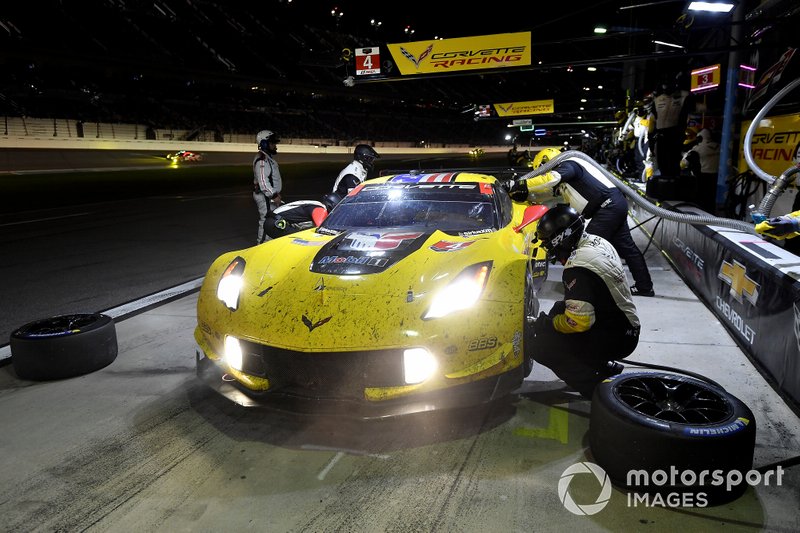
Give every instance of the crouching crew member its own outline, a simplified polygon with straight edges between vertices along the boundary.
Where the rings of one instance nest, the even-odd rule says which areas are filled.
[[[621,260],[611,244],[603,238],[584,232],[584,221],[577,211],[561,203],[543,215],[537,227],[537,235],[549,256],[565,266],[562,276],[564,291],[564,300],[556,302],[548,314],[541,312],[533,327],[535,339],[526,339],[533,348],[533,359],[551,369],[559,378],[586,398],[591,398],[596,385],[604,379],[620,372],[623,366],[615,361],[630,355],[638,345],[640,324]]]

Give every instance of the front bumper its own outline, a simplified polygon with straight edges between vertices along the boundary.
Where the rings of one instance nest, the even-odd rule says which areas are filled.
[[[519,387],[524,379],[523,370],[521,366],[504,373],[474,382],[434,391],[412,394],[403,397],[378,401],[361,400],[346,398],[314,396],[300,392],[272,391],[251,391],[225,373],[216,362],[206,357],[198,347],[196,353],[196,371],[199,378],[218,393],[244,407],[255,407],[262,406],[295,413],[341,415],[364,419],[387,418],[429,411],[478,405],[507,396]]]

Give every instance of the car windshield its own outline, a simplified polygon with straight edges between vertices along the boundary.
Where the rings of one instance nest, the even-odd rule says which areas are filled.
[[[417,184],[397,183],[368,184],[354,196],[349,196],[335,208],[322,224],[321,229],[341,231],[357,228],[402,227],[424,228],[452,233],[498,230],[498,224],[493,202],[492,188],[489,184],[460,182],[447,184],[437,184],[421,183]]]

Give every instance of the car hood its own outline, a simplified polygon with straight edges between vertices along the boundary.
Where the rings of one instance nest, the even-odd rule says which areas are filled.
[[[345,288],[351,297],[357,294],[389,294],[407,296],[407,292],[422,293],[448,282],[465,267],[478,262],[487,261],[507,251],[500,251],[494,241],[485,235],[463,237],[450,235],[437,231],[382,230],[374,232],[360,230],[347,232],[334,236],[319,235],[312,230],[274,241],[274,246],[263,245],[254,249],[256,255],[247,261],[246,284],[252,284],[257,291],[282,289],[297,292],[319,291],[320,287],[329,288],[336,286]]]
[[[445,338],[454,335],[456,326],[474,335],[509,327],[507,318],[521,312],[525,262],[525,254],[508,254],[515,249],[513,231],[463,237],[450,235],[441,232],[383,231],[375,235],[355,231],[329,236],[308,230],[221,257],[212,267],[202,289],[198,306],[201,326],[284,348],[316,351],[401,346],[413,339]],[[487,284],[481,296],[482,303],[471,310],[455,313],[443,319],[422,320],[437,294],[467,266],[486,261],[493,261]],[[222,272],[238,254],[246,261],[238,311],[230,312],[216,299],[215,290]]]

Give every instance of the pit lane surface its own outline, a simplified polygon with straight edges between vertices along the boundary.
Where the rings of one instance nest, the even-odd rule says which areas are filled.
[[[17,380],[8,366],[0,369],[0,422],[2,437],[0,508],[5,530],[12,531],[447,531],[666,531],[670,530],[797,531],[800,524],[800,476],[796,468],[786,469],[781,486],[749,488],[740,499],[720,507],[675,509],[630,505],[628,493],[614,489],[605,509],[589,517],[569,513],[559,501],[558,483],[566,467],[592,458],[587,446],[589,403],[563,390],[563,384],[539,365],[511,401],[488,407],[415,415],[396,420],[361,421],[338,417],[299,416],[239,407],[204,387],[194,375],[194,294],[117,323],[120,355],[109,367],[85,376],[45,384]],[[666,295],[638,301],[643,324],[642,342],[633,357],[688,368],[713,377],[752,407],[759,422],[755,463],[759,467],[796,455],[800,441],[800,424],[758,375],[709,312],[655,255],[648,256],[656,285]],[[578,504],[594,503],[600,490],[596,481],[576,476],[568,490]],[[546,286],[546,307],[559,294],[559,270],[552,270]],[[686,328],[686,324],[705,324],[704,328]]]
[[[797,467],[785,470],[782,486],[755,487],[730,504],[710,509],[629,507],[627,494],[615,489],[606,508],[592,516],[574,516],[561,505],[557,488],[563,470],[576,462],[591,460],[587,442],[589,404],[562,389],[562,383],[539,365],[511,401],[486,408],[423,414],[397,420],[359,421],[344,418],[301,416],[237,407],[204,387],[194,375],[195,294],[191,294],[117,323],[120,355],[109,367],[85,376],[43,384],[18,380],[9,364],[0,368],[0,514],[6,531],[161,531],[184,530],[223,531],[579,531],[689,530],[792,531],[800,530],[800,477]],[[38,236],[40,243],[19,249],[23,255],[43,249],[40,262],[52,261],[53,284],[39,276],[23,277],[31,263],[18,258],[4,273],[3,295],[12,286],[8,276],[29,287],[28,300],[47,300],[51,290],[75,272],[114,270],[106,284],[62,291],[71,311],[77,303],[98,311],[98,293],[138,285],[157,290],[205,268],[218,251],[249,244],[254,229],[252,201],[246,193],[231,191],[220,194],[125,201],[102,207],[97,223],[75,222],[80,216],[67,217],[54,224],[22,228],[26,237],[3,243],[5,250]],[[646,254],[659,297],[636,300],[643,323],[642,341],[631,358],[687,368],[714,378],[750,406],[759,422],[755,463],[759,467],[795,456],[800,448],[800,425],[711,314],[684,285],[652,246]],[[599,491],[596,482],[573,479],[570,493],[577,503],[594,503]],[[558,268],[552,270],[543,295],[545,310],[560,293]],[[160,257],[128,273],[126,263],[144,261],[133,250]],[[646,245],[645,235],[633,233],[642,248]],[[108,307],[133,298],[116,296]],[[98,239],[75,239],[82,231]],[[191,233],[201,223],[202,235]],[[160,280],[149,287],[152,275]]]

